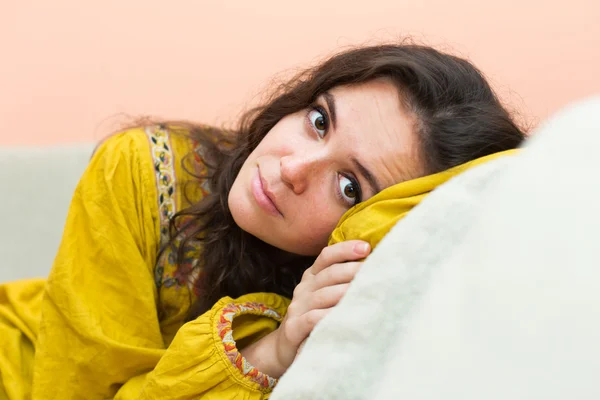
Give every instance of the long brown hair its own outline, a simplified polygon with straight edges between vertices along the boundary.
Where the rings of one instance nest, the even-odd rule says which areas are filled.
[[[209,174],[198,178],[208,180],[211,193],[199,203],[177,213],[171,220],[171,246],[178,247],[178,260],[182,260],[188,244],[192,241],[201,241],[202,275],[195,285],[200,300],[191,308],[190,319],[209,309],[220,298],[226,296],[234,297],[253,292],[272,292],[290,297],[304,270],[313,263],[314,257],[299,256],[282,251],[245,232],[235,224],[228,206],[228,193],[245,160],[275,124],[287,115],[308,108],[320,94],[336,86],[356,84],[383,77],[390,79],[396,84],[405,107],[415,118],[415,131],[419,138],[419,156],[426,174],[438,172],[488,154],[517,147],[526,137],[502,105],[480,71],[464,59],[440,52],[430,47],[412,44],[387,44],[351,49],[335,55],[313,68],[307,69],[277,88],[265,104],[246,112],[234,132],[224,132],[192,124],[184,126],[201,145]]]

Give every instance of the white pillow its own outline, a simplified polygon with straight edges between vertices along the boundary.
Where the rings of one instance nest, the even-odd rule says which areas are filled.
[[[600,399],[600,287],[600,179],[600,97],[568,109],[542,126],[520,155],[498,160],[466,172],[442,186],[395,226],[366,261],[341,303],[317,326],[300,355],[276,387],[271,399],[411,399],[444,400],[517,399]]]

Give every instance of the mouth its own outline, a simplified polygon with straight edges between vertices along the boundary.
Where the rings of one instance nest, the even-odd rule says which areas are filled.
[[[252,182],[252,189],[253,195],[257,203],[262,209],[266,211],[270,214],[276,216],[283,217],[283,215],[277,206],[275,197],[272,192],[270,192],[268,188],[265,180],[262,176],[260,172],[260,168],[257,168],[256,174]]]

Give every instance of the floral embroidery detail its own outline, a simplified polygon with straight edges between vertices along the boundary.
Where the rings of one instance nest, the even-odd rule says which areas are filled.
[[[165,278],[162,284],[166,287],[177,286],[184,286],[186,285],[190,288],[194,288],[194,283],[200,274],[199,261],[201,255],[199,249],[200,246],[194,241],[189,242],[183,246],[183,257],[181,263],[177,264],[177,255],[178,251],[177,247],[180,246],[180,240],[176,239],[176,245],[166,249],[163,259],[163,263],[172,271],[171,276]]]
[[[181,243],[181,238],[176,238],[174,242],[169,244],[170,236],[169,228],[170,220],[177,211],[177,187],[178,183],[175,166],[176,158],[171,143],[169,127],[159,126],[146,126],[145,132],[149,140],[151,154],[155,173],[158,201],[160,224],[160,247],[165,250],[161,254],[154,271],[154,277],[157,288],[172,288],[179,289],[183,287],[189,288],[194,296],[198,296],[197,289],[195,284],[201,275],[200,257],[201,247],[197,241],[190,241],[183,247],[183,258],[181,263],[177,264],[177,256],[178,248]],[[207,174],[205,163],[199,163],[193,167],[202,173]],[[209,192],[201,187],[201,195],[204,196]],[[198,149],[199,143],[193,142],[193,148]]]
[[[204,161],[205,153],[205,149],[196,141],[194,141],[194,149],[193,153],[194,163],[194,171],[195,175],[200,178],[204,178],[208,176],[208,169]],[[207,196],[210,192],[209,183],[208,179],[203,179],[200,187],[203,197]]]
[[[224,307],[217,323],[218,333],[223,343],[225,352],[231,363],[246,377],[252,381],[259,384],[262,388],[273,389],[277,383],[277,379],[271,377],[261,372],[246,360],[237,349],[235,340],[233,338],[232,322],[235,317],[245,314],[265,315],[280,322],[282,318],[281,314],[263,304],[250,302],[241,304],[230,304]]]
[[[151,150],[156,178],[158,195],[158,202],[160,218],[160,224],[161,246],[165,245],[168,241],[169,237],[169,221],[176,211],[176,201],[175,184],[176,178],[174,164],[174,156],[170,144],[169,133],[165,128],[158,126],[150,126],[145,129],[146,134],[151,142]]]

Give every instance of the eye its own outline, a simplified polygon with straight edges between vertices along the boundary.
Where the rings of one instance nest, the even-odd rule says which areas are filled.
[[[340,173],[338,176],[338,197],[347,204],[351,207],[355,205],[360,203],[362,199],[361,189],[359,184],[356,179],[353,178]]]
[[[316,131],[320,138],[322,138],[326,135],[329,125],[328,115],[322,108],[317,106],[312,108],[308,113],[307,117],[314,130]]]

